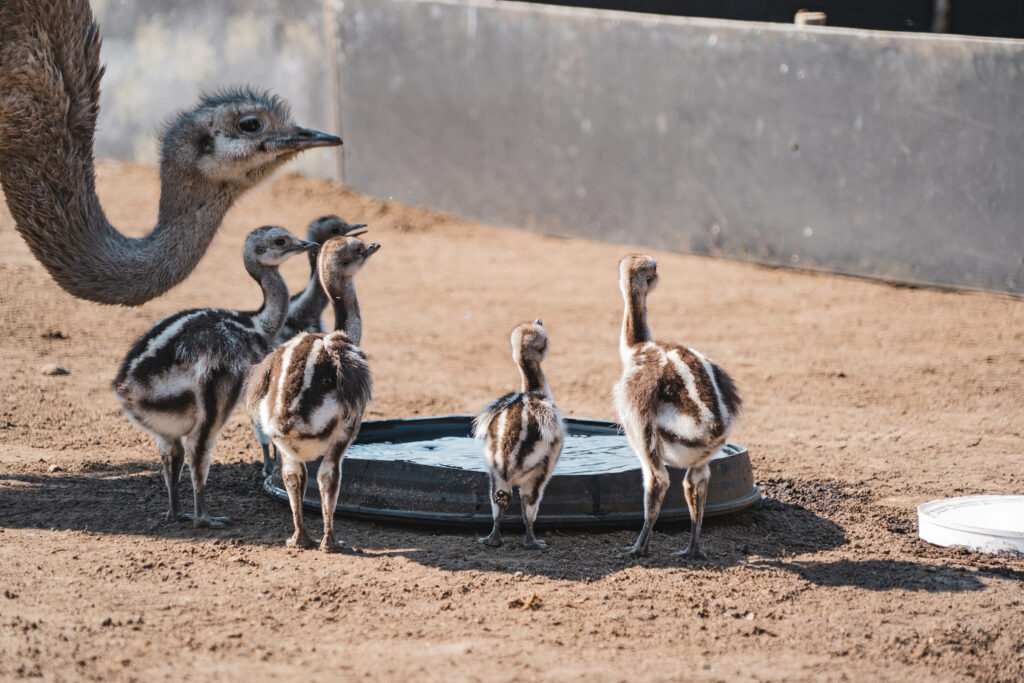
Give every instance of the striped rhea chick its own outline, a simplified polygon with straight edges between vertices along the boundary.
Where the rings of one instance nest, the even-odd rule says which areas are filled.
[[[521,372],[522,391],[510,393],[490,403],[474,420],[474,436],[484,441],[484,454],[490,470],[490,486],[493,526],[491,534],[477,541],[496,548],[502,545],[500,526],[505,510],[511,501],[511,487],[519,487],[525,532],[523,546],[532,549],[545,549],[548,544],[535,538],[533,527],[545,487],[552,475],[564,442],[564,432],[562,416],[555,404],[541,367],[541,362],[547,354],[548,340],[540,319],[532,323],[521,324],[511,334],[512,357]]]
[[[683,486],[691,521],[691,534],[687,549],[675,554],[703,558],[698,543],[710,474],[709,462],[724,444],[741,404],[734,382],[722,368],[694,349],[654,341],[647,320],[647,294],[657,285],[657,262],[651,256],[633,255],[619,261],[620,287],[625,303],[620,345],[623,375],[613,389],[615,405],[628,439],[640,462],[643,477],[645,518],[644,525],[634,545],[626,552],[627,556],[647,556],[651,534],[669,484],[668,465],[686,469]]]
[[[294,254],[316,248],[318,244],[298,239],[280,227],[260,227],[249,234],[244,245],[245,270],[261,285],[264,299],[260,310],[247,312],[211,308],[182,311],[160,321],[134,343],[122,363],[112,386],[129,420],[154,437],[163,463],[163,473],[169,496],[168,520],[192,518],[196,527],[223,527],[227,517],[211,517],[206,505],[205,490],[213,442],[237,402],[249,368],[269,351],[271,343],[284,321],[288,305],[288,289],[277,267]],[[187,456],[194,492],[194,516],[182,514],[178,491],[179,478]]]
[[[328,304],[327,295],[320,283],[317,270],[317,250],[311,250],[308,255],[310,266],[310,278],[305,288],[290,298],[287,317],[284,324],[272,343],[276,347],[303,332],[324,333],[325,329],[322,319],[322,315]],[[365,228],[367,224],[350,224],[335,215],[328,215],[315,219],[307,228],[306,239],[319,245],[334,237],[346,235],[358,236],[366,232],[353,232],[361,228]],[[269,476],[273,468],[273,461],[270,456],[269,439],[260,427],[258,422],[252,421],[252,428],[261,446],[263,458],[263,476]]]
[[[319,549],[327,553],[343,549],[334,536],[333,518],[341,483],[341,461],[347,449],[357,435],[365,408],[371,399],[371,377],[366,357],[359,347],[362,325],[353,277],[381,245],[346,236],[331,239],[321,247],[318,262],[318,276],[334,307],[336,330],[330,333],[301,333],[279,347],[252,369],[246,394],[246,403],[252,420],[258,421],[280,455],[282,477],[288,492],[295,532],[287,541],[287,546],[310,547],[315,545],[304,528],[302,506],[307,480],[305,464],[324,454],[317,476],[321,499],[324,533]]]
[[[321,333],[326,331],[322,318],[323,313],[328,304],[328,296],[321,283],[318,274],[318,251],[309,251],[310,277],[305,288],[290,298],[287,317],[283,326],[273,342],[276,347],[302,332]],[[335,215],[326,215],[318,218],[310,223],[307,229],[306,239],[320,245],[335,237],[348,235],[356,237],[366,233],[365,229],[355,233],[367,224],[350,224]]]

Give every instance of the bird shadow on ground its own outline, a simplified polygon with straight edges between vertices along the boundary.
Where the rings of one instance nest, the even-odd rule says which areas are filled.
[[[229,516],[236,521],[225,529],[195,529],[191,522],[166,522],[163,517],[167,507],[167,494],[159,464],[151,459],[112,464],[85,460],[75,472],[0,474],[0,527],[87,531],[97,533],[175,538],[223,538],[256,536],[250,539],[253,543],[268,542],[284,533],[286,517],[277,525],[278,510],[263,497],[258,476],[261,466],[254,462],[217,463],[211,466],[207,486],[207,500],[212,514]],[[192,489],[187,466],[180,481],[180,495],[184,512],[192,511]],[[267,525],[274,527],[274,535],[267,535]]]
[[[856,586],[872,590],[964,591],[981,589],[984,585],[967,570],[940,564],[880,560],[824,562],[793,561],[792,556],[836,549],[849,543],[844,527],[818,512],[842,519],[842,509],[862,506],[864,502],[842,485],[788,480],[761,482],[765,499],[750,509],[706,519],[701,541],[708,559],[694,561],[672,555],[688,543],[688,522],[660,523],[655,530],[649,558],[623,559],[619,554],[635,540],[638,528],[591,532],[550,530],[541,535],[551,545],[547,551],[525,550],[519,533],[505,533],[505,546],[495,549],[474,542],[487,530],[441,531],[427,527],[337,518],[337,537],[358,549],[351,554],[369,557],[401,557],[421,565],[452,571],[479,571],[540,576],[575,581],[596,580],[632,566],[718,570],[739,566],[792,573],[821,586]],[[232,539],[234,544],[282,548],[292,529],[288,505],[269,497],[262,489],[261,464],[243,461],[212,464],[207,495],[212,513],[230,516],[233,521],[226,529],[194,529],[189,522],[164,522],[167,496],[159,466],[149,459],[113,465],[87,461],[75,472],[0,474],[0,527],[67,530],[173,539]],[[1014,580],[1024,580],[1024,572],[1009,567],[982,567],[978,570]],[[191,485],[187,474],[180,483],[183,508],[191,511]],[[306,511],[306,527],[319,538],[320,515]]]
[[[898,589],[934,592],[976,591],[986,587],[969,569],[948,565],[948,556],[942,556],[937,563],[875,559],[814,562],[793,559],[798,556],[833,550],[849,545],[846,529],[831,518],[864,522],[914,551],[905,515],[869,504],[864,489],[840,481],[779,479],[759,483],[765,498],[750,509],[707,519],[700,539],[708,559],[691,560],[673,555],[688,543],[689,522],[659,523],[654,534],[649,558],[623,559],[619,554],[635,540],[638,529],[603,530],[595,532],[550,530],[542,535],[551,546],[545,551],[526,550],[520,543],[520,533],[504,533],[505,546],[495,549],[474,543],[487,529],[469,530],[460,534],[431,532],[380,524],[373,533],[362,533],[352,538],[353,544],[369,552],[404,557],[414,562],[451,571],[485,571],[583,581],[596,580],[632,566],[716,571],[740,566],[754,570],[787,571],[820,586],[852,586],[878,591]],[[985,567],[983,558],[977,563],[979,572],[1017,580],[1024,578],[1024,572],[1003,566]],[[395,549],[414,542],[419,547]]]
[[[402,556],[417,563],[453,571],[478,570],[541,575],[576,580],[595,579],[634,564],[653,567],[684,566],[723,568],[746,562],[749,554],[767,558],[832,549],[847,542],[842,527],[794,503],[774,498],[769,485],[766,499],[752,509],[707,519],[701,541],[709,559],[691,562],[671,554],[685,546],[690,532],[688,522],[659,523],[654,533],[651,557],[628,561],[618,555],[632,543],[639,528],[592,532],[550,530],[544,535],[551,546],[546,552],[523,549],[519,533],[506,533],[506,545],[495,550],[474,541],[487,530],[441,531],[427,527],[337,518],[337,534],[343,540],[369,554]],[[75,471],[0,473],[0,523],[3,527],[87,531],[95,533],[181,539],[235,539],[235,543],[280,547],[291,532],[291,519],[287,504],[273,499],[263,491],[259,462],[213,463],[209,475],[207,493],[211,513],[233,519],[226,529],[194,529],[190,522],[165,522],[167,495],[158,463],[143,459],[115,464],[85,460]],[[184,511],[191,511],[192,491],[188,473],[181,478],[180,493]],[[321,517],[313,511],[306,511],[306,525],[316,538]]]
[[[468,529],[461,533],[433,531],[421,528],[398,527],[392,524],[376,524],[376,532],[354,535],[350,542],[367,552],[402,556],[417,563],[450,571],[485,571],[529,575],[579,581],[596,580],[632,566],[665,568],[674,567],[713,570],[748,564],[748,557],[779,558],[798,553],[826,551],[847,543],[846,535],[839,525],[797,505],[769,498],[749,509],[706,519],[700,539],[707,559],[693,560],[673,555],[688,544],[689,522],[659,522],[652,538],[650,556],[642,558],[622,558],[621,553],[633,543],[640,528],[559,531],[551,529],[539,535],[549,543],[547,551],[527,550],[521,545],[521,532],[504,532],[504,546],[492,548],[476,543],[476,538],[486,534],[489,529]],[[396,536],[405,536],[403,547]]]

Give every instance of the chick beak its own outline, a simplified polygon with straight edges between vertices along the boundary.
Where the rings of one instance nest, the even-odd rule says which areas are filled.
[[[352,232],[359,229],[367,227],[367,224],[357,224],[353,225],[349,225],[346,229],[344,233],[347,236],[357,237],[366,233],[368,230],[362,230],[358,232]]]
[[[298,252],[309,251],[317,249],[322,245],[318,243],[310,241],[300,241],[292,247],[291,251]]]

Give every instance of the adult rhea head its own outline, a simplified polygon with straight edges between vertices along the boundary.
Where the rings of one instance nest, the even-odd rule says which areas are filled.
[[[296,125],[282,99],[250,89],[231,90],[202,98],[197,106],[174,119],[164,132],[161,149],[161,192],[157,226],[143,238],[128,238],[111,227],[96,196],[92,154],[102,69],[99,65],[100,34],[86,0],[44,3],[33,0],[6,0],[0,4],[0,63],[20,65],[18,69],[0,69],[0,183],[18,230],[35,255],[61,287],[76,296],[102,303],[136,305],[158,296],[188,276],[204,254],[230,205],[244,192],[306,148],[340,145],[340,138]]]

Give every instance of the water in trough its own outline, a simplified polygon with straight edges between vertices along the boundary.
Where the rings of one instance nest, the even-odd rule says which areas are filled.
[[[346,458],[389,461],[400,461],[486,472],[487,468],[482,449],[482,444],[470,437],[460,436],[449,436],[438,438],[398,442],[388,442],[353,444],[347,452]],[[626,438],[621,435],[568,435],[555,470],[555,475],[583,475],[623,472],[638,468],[638,461]],[[715,457],[727,457],[727,452],[719,452]]]

